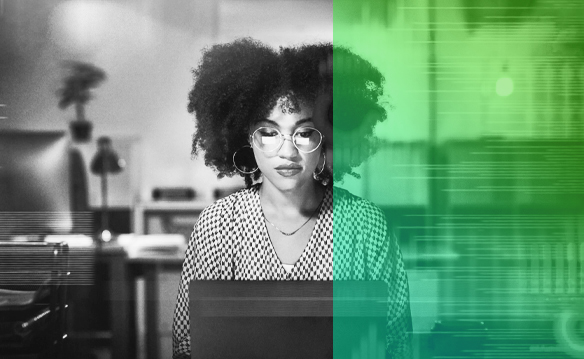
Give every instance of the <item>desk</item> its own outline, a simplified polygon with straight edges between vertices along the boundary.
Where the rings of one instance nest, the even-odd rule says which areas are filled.
[[[112,359],[131,359],[137,357],[136,338],[136,324],[135,307],[136,299],[135,280],[139,277],[145,277],[146,335],[146,359],[157,359],[159,352],[159,339],[157,333],[159,312],[159,274],[167,270],[180,271],[183,261],[182,256],[168,256],[128,258],[127,254],[122,247],[114,245],[107,245],[102,248],[98,260],[106,264],[109,278],[108,286],[110,297],[110,317],[112,329]]]

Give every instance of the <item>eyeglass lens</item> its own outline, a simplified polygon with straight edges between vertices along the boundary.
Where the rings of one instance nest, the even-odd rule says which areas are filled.
[[[282,135],[280,131],[274,128],[264,127],[260,127],[254,132],[253,137],[254,144],[261,150],[266,152],[278,150],[284,141],[284,135]],[[321,143],[322,139],[321,133],[317,129],[305,127],[307,128],[301,128],[295,131],[293,135],[293,143],[299,151],[307,153],[311,152],[317,149]]]

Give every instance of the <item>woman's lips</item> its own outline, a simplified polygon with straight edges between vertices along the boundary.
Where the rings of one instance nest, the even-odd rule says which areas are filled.
[[[278,172],[281,176],[288,177],[294,176],[302,171],[302,167],[297,165],[282,165],[284,166],[279,166],[275,168],[276,172]]]

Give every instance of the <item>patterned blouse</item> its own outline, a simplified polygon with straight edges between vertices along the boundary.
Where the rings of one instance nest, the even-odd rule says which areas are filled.
[[[384,280],[388,285],[387,358],[411,358],[411,323],[408,282],[401,255],[396,239],[387,229],[385,218],[381,210],[371,203],[336,187],[327,189],[314,230],[306,247],[290,272],[284,269],[269,238],[260,203],[259,191],[260,185],[256,185],[251,188],[240,191],[216,202],[202,212],[194,228],[186,253],[174,316],[173,329],[173,359],[190,359],[189,300],[189,281],[194,280],[313,280],[328,281],[333,280],[333,201],[334,209],[335,280]]]

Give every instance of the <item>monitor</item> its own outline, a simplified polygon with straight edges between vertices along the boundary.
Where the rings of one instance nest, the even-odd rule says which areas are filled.
[[[26,131],[11,131],[1,130],[0,135],[0,239],[11,239],[22,236],[70,233],[72,226],[70,207],[69,142],[66,132],[58,131],[48,132]]]

